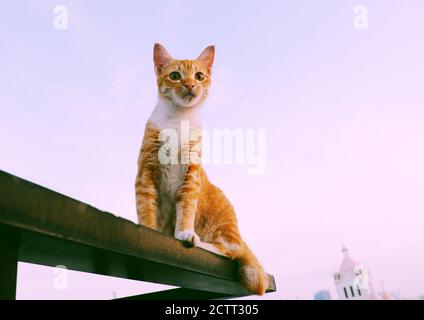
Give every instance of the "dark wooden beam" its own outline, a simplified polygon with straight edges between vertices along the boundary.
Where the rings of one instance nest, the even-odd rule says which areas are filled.
[[[16,299],[17,270],[18,266],[19,244],[19,240],[18,233],[12,228],[0,225],[0,300],[12,300]]]
[[[64,265],[69,269],[99,274],[158,283],[233,296],[244,296],[249,294],[237,281],[237,263],[199,248],[186,248],[180,241],[106,212],[101,211],[89,205],[1,171],[0,172],[0,225],[15,228],[20,239],[19,261],[49,266]],[[271,285],[268,291],[275,291],[274,279],[270,275]]]

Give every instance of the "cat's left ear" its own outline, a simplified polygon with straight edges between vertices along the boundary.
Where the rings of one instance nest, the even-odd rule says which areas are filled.
[[[203,51],[199,56],[197,59],[200,62],[207,68],[209,73],[211,73],[212,67],[214,60],[215,50],[215,46],[211,45],[212,46],[209,46],[205,49]]]
[[[166,49],[161,45],[161,44],[157,43],[154,46],[154,52],[153,57],[154,59],[155,71],[156,74],[158,77],[163,70],[164,66],[171,62],[173,59]]]

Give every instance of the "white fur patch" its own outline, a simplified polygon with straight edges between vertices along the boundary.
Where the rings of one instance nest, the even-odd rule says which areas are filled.
[[[210,243],[202,242],[200,242],[197,246],[203,249],[219,255],[224,255],[216,246]]]
[[[242,249],[240,245],[234,243],[230,243],[224,240],[221,240],[221,242],[225,248],[229,251],[236,252],[241,250]]]
[[[198,128],[201,127],[201,121],[199,111],[200,105],[185,108],[179,107],[164,99],[158,96],[158,102],[150,117],[149,121],[161,129],[173,129],[180,133],[180,127],[181,121],[188,121],[189,123],[190,129]]]
[[[195,232],[191,230],[179,231],[176,230],[175,233],[175,238],[179,240],[188,242],[192,244],[193,246],[197,246],[201,241],[199,237]]]

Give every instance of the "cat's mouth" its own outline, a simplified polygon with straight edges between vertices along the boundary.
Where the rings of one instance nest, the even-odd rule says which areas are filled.
[[[187,93],[183,95],[183,99],[186,99],[191,100],[195,98],[196,96],[196,94],[192,92],[187,92]]]

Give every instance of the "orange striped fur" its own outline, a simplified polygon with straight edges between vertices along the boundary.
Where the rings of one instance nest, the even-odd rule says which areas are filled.
[[[155,71],[157,76],[159,102],[147,123],[138,161],[138,171],[135,184],[137,210],[139,223],[148,227],[176,237],[178,239],[239,261],[240,265],[239,274],[240,280],[249,292],[262,295],[268,286],[268,278],[260,263],[242,239],[238,228],[236,215],[232,205],[220,189],[210,182],[200,163],[182,163],[182,146],[187,144],[189,152],[198,152],[198,145],[192,141],[188,142],[181,141],[178,147],[179,162],[175,164],[163,164],[158,156],[166,142],[161,139],[160,132],[165,129],[179,130],[180,121],[188,121],[191,130],[199,129],[198,109],[206,98],[211,84],[211,74],[214,55],[214,46],[207,47],[196,60],[174,60],[162,45],[156,44],[154,50]],[[170,74],[178,71],[179,76]],[[204,76],[199,76],[199,71]]]

